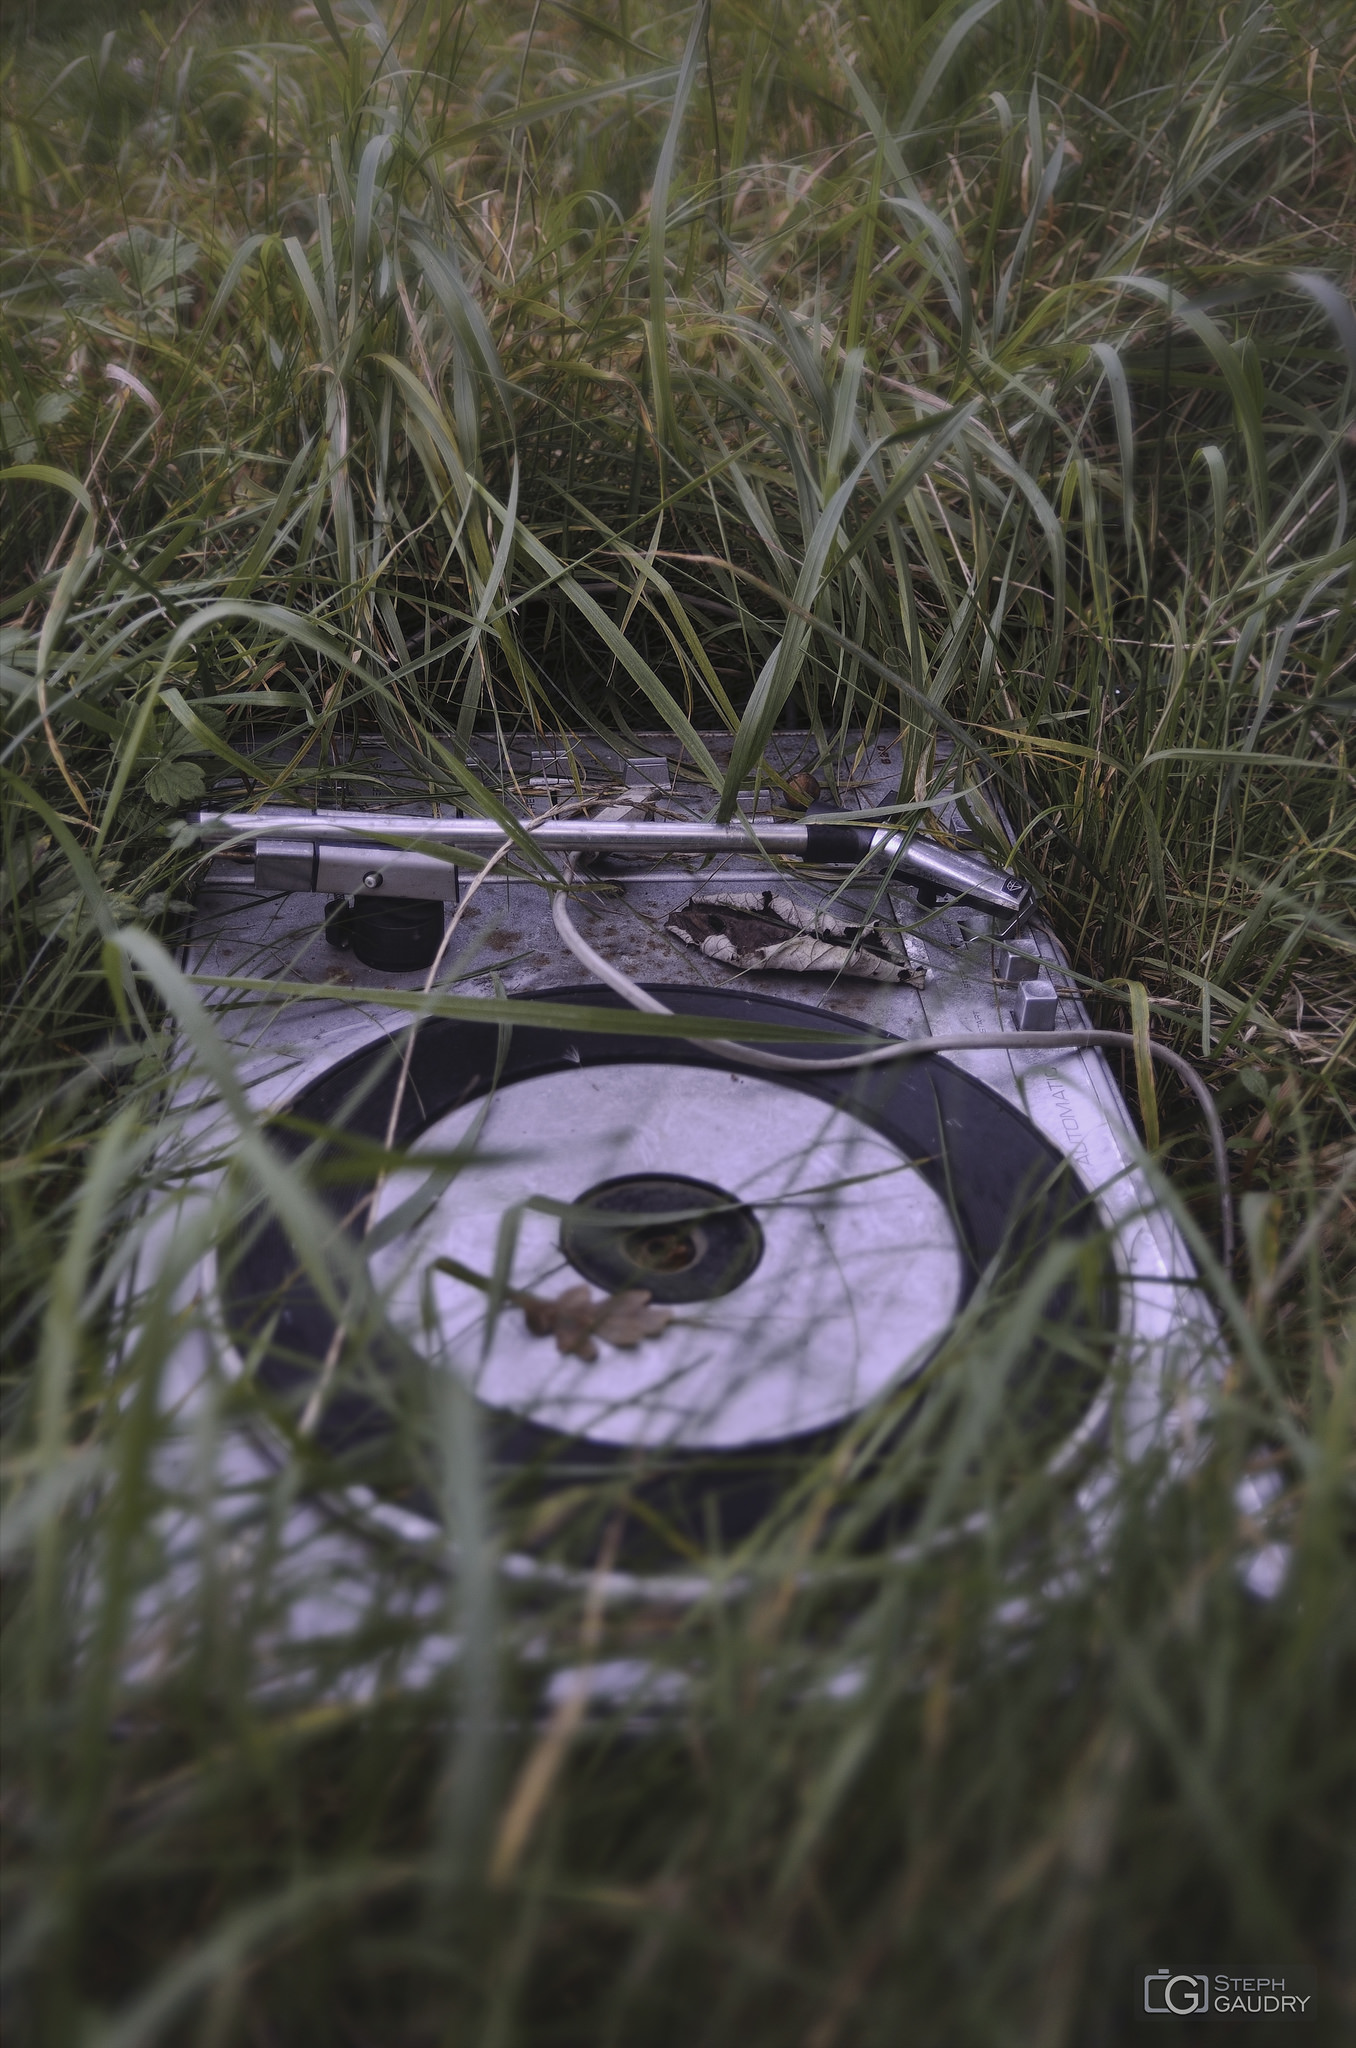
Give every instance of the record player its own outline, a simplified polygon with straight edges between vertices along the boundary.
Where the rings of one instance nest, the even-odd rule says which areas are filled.
[[[357,753],[316,813],[212,814],[200,828],[215,840],[181,956],[233,1065],[235,1095],[186,1067],[179,1097],[187,1153],[222,1160],[246,1114],[305,1176],[312,1224],[338,1250],[350,1291],[327,1289],[284,1204],[258,1203],[185,1283],[198,1311],[176,1358],[168,1399],[179,1416],[247,1381],[258,1400],[250,1429],[230,1437],[235,1482],[267,1478],[285,1442],[312,1445],[330,1477],[324,1499],[295,1513],[342,1522],[333,1583],[352,1585],[368,1538],[425,1547],[442,1511],[425,1482],[402,1464],[402,1405],[450,1383],[469,1402],[494,1484],[521,1507],[602,1485],[626,1524],[611,1579],[646,1598],[690,1598],[709,1559],[734,1557],[847,1434],[903,1429],[944,1368],[950,1337],[980,1294],[1048,1274],[1037,1334],[1009,1396],[1031,1376],[1030,1455],[1054,1472],[1094,1473],[1116,1386],[1120,1447],[1157,1443],[1214,1374],[1218,1333],[1190,1255],[1100,1048],[1059,1042],[1091,1028],[1058,944],[1012,872],[969,845],[966,815],[945,799],[911,841],[879,821],[899,800],[900,742],[854,736],[832,756],[807,733],[777,734],[758,794],[714,834],[712,789],[674,738],[476,740],[460,797],[391,793],[391,767]],[[196,1173],[164,1226],[172,1234],[214,1196],[213,1172]],[[915,1058],[850,1062],[922,1039],[982,1041]],[[908,1503],[863,1540],[907,1540]],[[719,765],[730,742],[705,738]]]

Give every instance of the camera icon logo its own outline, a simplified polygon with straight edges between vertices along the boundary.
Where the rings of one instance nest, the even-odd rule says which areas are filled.
[[[1161,2017],[1178,2017],[1201,2016],[1208,2012],[1210,2004],[1210,1979],[1206,1973],[1174,1973],[1165,1968],[1144,1976],[1144,2010],[1146,2014]]]

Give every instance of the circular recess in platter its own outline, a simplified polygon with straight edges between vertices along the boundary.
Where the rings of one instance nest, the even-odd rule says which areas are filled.
[[[574,1199],[574,1214],[561,1221],[560,1249],[577,1273],[607,1291],[644,1288],[654,1301],[666,1303],[705,1301],[730,1292],[749,1276],[763,1256],[765,1241],[753,1211],[725,1190],[698,1179],[672,1173],[638,1172],[620,1174],[587,1189]]]

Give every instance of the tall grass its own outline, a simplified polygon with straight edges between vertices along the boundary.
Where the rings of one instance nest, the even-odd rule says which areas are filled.
[[[1356,1614],[1351,1595],[1352,881],[1353,409],[1351,21],[1341,5],[889,6],[611,8],[317,4],[13,11],[3,49],[4,823],[6,2028],[32,2042],[1095,2042],[1130,2032],[1137,1969],[1317,1966],[1328,2039],[1356,2010],[1351,1873]],[[996,788],[1095,1008],[1117,1023],[1144,990],[1154,1030],[1200,1061],[1231,1122],[1247,1249],[1235,1274],[1214,1273],[1193,1212],[1203,1150],[1177,1099],[1140,1105],[1218,1293],[1232,1366],[1190,1469],[1126,1465],[1098,1554],[1071,1540],[1067,1498],[992,1411],[1033,1303],[995,1302],[953,1345],[954,1390],[889,1471],[941,1530],[982,1505],[981,1536],[882,1560],[853,1549],[850,1517],[874,1512],[837,1469],[740,1558],[742,1591],[669,1616],[502,1581],[498,1548],[566,1542],[494,1499],[456,1407],[413,1421],[409,1455],[450,1502],[451,1552],[375,1560],[346,1632],[307,1636],[303,1597],[333,1566],[287,1511],[324,1473],[301,1441],[270,1491],[231,1494],[221,1434],[252,1402],[238,1389],[200,1423],[187,1467],[160,1453],[162,1376],[201,1307],[175,1293],[262,1191],[340,1290],[310,1191],[258,1135],[203,1013],[169,961],[198,856],[168,828],[204,793],[312,796],[338,736],[378,735],[439,793],[458,793],[476,729],[654,728],[735,735],[711,804],[728,812],[779,722],[905,735],[901,806],[929,793],[942,733],[981,831]],[[678,1706],[589,1717],[551,1668],[633,1659],[671,1675]],[[175,1062],[217,1092],[234,1133],[226,1159],[183,1123]],[[579,1507],[605,1556],[613,1496]]]

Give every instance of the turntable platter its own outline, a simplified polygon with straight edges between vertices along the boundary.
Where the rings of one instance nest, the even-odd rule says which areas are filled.
[[[484,1402],[553,1430],[616,1445],[713,1450],[792,1436],[842,1423],[890,1386],[917,1373],[949,1326],[963,1295],[964,1264],[945,1200],[895,1144],[844,1109],[745,1073],[681,1065],[647,1064],[569,1068],[502,1087],[488,1105],[468,1104],[430,1125],[415,1149],[450,1154],[476,1137],[476,1153],[415,1221],[374,1257],[373,1275],[398,1327],[417,1333],[427,1306],[436,1317],[442,1347]],[[667,1329],[632,1348],[600,1343],[594,1360],[562,1352],[507,1302],[490,1325],[483,1291],[432,1266],[441,1253],[486,1276],[494,1271],[501,1242],[512,1243],[510,1284],[548,1298],[584,1277],[557,1209],[524,1204],[570,1205],[609,1183],[618,1240],[641,1235],[647,1199],[656,1190],[677,1223],[649,1229],[630,1280],[661,1300],[680,1295]],[[744,1270],[731,1287],[718,1261],[704,1286],[700,1271],[711,1225],[730,1219],[730,1205],[684,1224],[680,1206],[722,1200],[755,1219],[756,1258],[736,1243]],[[376,1222],[408,1203],[428,1174],[411,1165],[384,1184]],[[682,1299],[684,1273],[696,1268],[698,1298]],[[658,1247],[657,1271],[643,1265],[645,1246]]]
[[[1071,1427],[1096,1394],[1098,1334],[1116,1328],[1115,1281],[1095,1204],[1068,1162],[1017,1108],[943,1058],[771,1082],[698,1045],[596,1029],[570,1044],[558,1030],[431,1020],[418,1031],[395,1131],[407,1159],[388,1179],[343,1163],[343,1134],[382,1146],[398,1081],[398,1049],[383,1035],[303,1089],[275,1141],[294,1157],[313,1149],[317,1124],[337,1133],[318,1157],[317,1191],[350,1237],[361,1238],[369,1199],[377,1211],[371,1270],[409,1355],[453,1370],[477,1391],[496,1465],[538,1486],[562,1485],[642,1452],[683,1477],[692,1513],[704,1488],[744,1483],[751,1461],[787,1475],[800,1457],[822,1455],[846,1420],[921,1370],[979,1281],[1019,1279],[1056,1239],[1095,1240],[1096,1284],[1066,1278],[1049,1293],[1031,1355],[1052,1360],[1062,1387],[1059,1428]],[[697,1222],[725,1229],[733,1214],[753,1219],[713,1278],[698,1255],[659,1253],[644,1284],[674,1312],[663,1333],[624,1349],[600,1340],[594,1361],[565,1353],[527,1328],[521,1302],[507,1296],[491,1331],[484,1291],[437,1268],[443,1257],[483,1280],[495,1273],[505,1216],[518,1219],[507,1284],[542,1299],[601,1279],[595,1209],[626,1195],[619,1235],[675,1213],[663,1188],[700,1183]],[[218,1267],[221,1300],[240,1355],[253,1351],[260,1385],[298,1409],[326,1381],[318,1444],[345,1457],[391,1432],[389,1413],[342,1374],[325,1375],[336,1329],[278,1216],[262,1215]],[[805,1026],[804,1057],[833,1053],[823,1034],[860,1043],[860,1026],[774,998],[671,987],[658,991],[673,1009],[725,1020],[733,1037],[751,1020]],[[599,990],[558,989],[550,998],[616,1008]],[[454,1174],[446,1162],[476,1132],[473,1159]],[[1036,1404],[1028,1426],[1054,1427]],[[633,1260],[622,1284],[641,1285]]]

